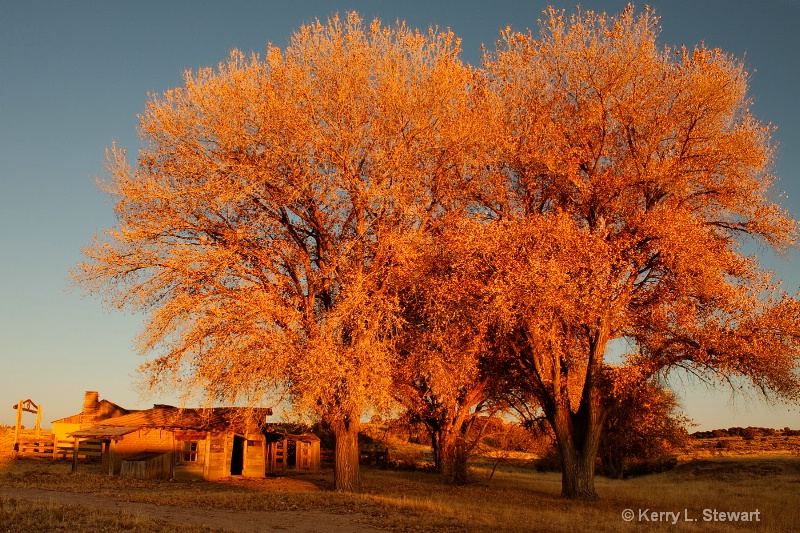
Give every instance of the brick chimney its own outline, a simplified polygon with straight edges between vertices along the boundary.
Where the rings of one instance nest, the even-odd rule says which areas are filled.
[[[97,417],[99,406],[99,395],[97,391],[86,391],[85,394],[83,409],[81,413],[81,420],[80,424],[82,429],[93,426]]]

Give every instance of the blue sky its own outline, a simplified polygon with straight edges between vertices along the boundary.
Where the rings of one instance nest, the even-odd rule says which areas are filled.
[[[106,312],[99,301],[69,290],[68,269],[81,260],[80,248],[96,233],[115,224],[110,201],[96,191],[95,178],[102,175],[104,150],[114,140],[134,154],[138,145],[136,126],[149,92],[161,92],[181,84],[184,70],[217,65],[234,48],[263,53],[269,42],[282,47],[300,24],[355,10],[367,19],[404,20],[413,27],[448,26],[461,38],[466,62],[479,64],[481,43],[492,46],[501,28],[534,29],[547,1],[453,2],[265,1],[187,2],[151,1],[127,2],[0,2],[0,424],[14,423],[13,403],[28,398],[43,405],[43,423],[78,412],[85,390],[98,390],[101,397],[135,409],[174,399],[150,396],[135,385],[135,370],[142,361],[132,347],[144,317]],[[662,44],[693,46],[701,41],[743,58],[752,75],[751,92],[755,116],[778,127],[773,137],[780,144],[776,168],[780,189],[788,195],[783,204],[793,217],[800,217],[800,105],[796,102],[800,80],[800,2],[784,0],[650,0],[649,4],[661,16]],[[687,414],[703,429],[748,425],[800,428],[800,409],[796,406],[771,406],[742,396],[732,402],[729,391],[709,392],[690,383],[678,387]],[[800,254],[796,250],[779,260],[766,253],[765,263],[784,280],[784,289],[795,293],[800,285]],[[581,2],[583,8],[618,13],[626,2]],[[572,9],[575,3],[553,2],[554,7]],[[33,414],[24,423],[33,425]]]

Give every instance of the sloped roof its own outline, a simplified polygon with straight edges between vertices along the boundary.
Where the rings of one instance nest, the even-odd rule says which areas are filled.
[[[225,407],[219,408],[180,408],[168,406],[159,406],[153,408],[103,420],[97,427],[137,427],[205,430],[220,429],[232,426],[242,426],[252,424],[261,427],[265,422],[265,417],[271,414],[271,409],[252,409]]]
[[[98,402],[95,420],[105,419],[109,417],[124,415],[135,412],[135,410],[129,410],[124,408],[113,402],[103,399]],[[77,414],[51,421],[53,423],[81,423],[81,417],[83,413],[82,411]]]
[[[73,415],[52,421],[52,423],[68,423],[79,424],[81,420],[81,416],[82,412],[77,414]]]
[[[98,426],[90,428],[76,431],[68,434],[68,436],[76,438],[111,439],[123,436],[138,430],[140,427],[115,427]]]

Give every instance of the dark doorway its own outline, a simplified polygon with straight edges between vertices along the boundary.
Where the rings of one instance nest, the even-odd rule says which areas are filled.
[[[286,462],[286,466],[293,468],[297,467],[296,463],[297,449],[297,444],[295,440],[288,440],[286,444],[285,457]]]
[[[242,475],[243,470],[244,452],[244,446],[245,438],[238,436],[234,436],[231,460],[231,475],[234,476]]]

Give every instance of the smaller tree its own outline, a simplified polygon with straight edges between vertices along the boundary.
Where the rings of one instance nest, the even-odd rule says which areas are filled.
[[[540,446],[535,433],[516,422],[507,422],[498,416],[484,416],[477,419],[473,425],[469,436],[478,455],[483,457],[491,462],[492,468],[488,476],[488,481],[490,481],[500,465],[513,461],[516,452],[531,452]]]
[[[656,381],[648,381],[637,387],[630,389],[617,399],[616,403],[610,408],[604,424],[600,442],[599,453],[605,470],[612,478],[621,479],[625,473],[628,462],[632,460],[660,462],[688,444],[688,433],[686,428],[690,423],[689,419],[681,413],[679,404],[674,394]]]
[[[399,358],[395,373],[395,389],[398,401],[407,409],[409,418],[425,425],[431,437],[436,469],[449,483],[463,484],[467,483],[467,461],[475,446],[475,441],[467,436],[476,419],[494,409],[490,388],[496,372],[488,363],[490,349],[481,299],[485,289],[480,286],[486,278],[478,261],[471,261],[469,254],[460,245],[458,233],[466,227],[442,232],[419,246],[417,258],[411,262],[400,291],[400,299],[406,321],[399,343]]]

